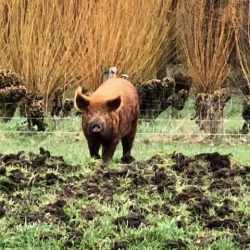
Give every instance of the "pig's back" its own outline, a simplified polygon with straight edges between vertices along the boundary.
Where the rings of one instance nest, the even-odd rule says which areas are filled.
[[[130,82],[124,79],[118,78],[113,78],[115,79],[110,79],[104,82],[92,95],[95,99],[111,99],[117,97],[120,93],[122,96],[122,98],[126,103],[127,99],[137,101],[138,98],[136,89],[135,88]]]

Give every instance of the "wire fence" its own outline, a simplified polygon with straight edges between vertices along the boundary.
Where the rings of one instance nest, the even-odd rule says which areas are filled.
[[[227,119],[211,120],[192,120],[186,117],[179,119],[167,118],[159,118],[155,120],[146,121],[143,119],[139,120],[138,130],[137,134],[144,135],[159,135],[182,136],[207,136],[199,127],[197,123],[207,123],[212,125],[214,124],[218,124],[218,132],[214,134],[208,134],[211,135],[241,137],[248,137],[248,134],[244,134],[240,132],[244,123],[244,120],[239,118],[231,119],[225,118]],[[81,117],[77,117],[57,118],[47,117],[43,120],[46,125],[46,130],[44,131],[29,130],[27,127],[27,122],[25,117],[15,117],[9,122],[0,122],[0,134],[15,134],[19,133],[26,134],[77,134],[82,132],[82,121]]]
[[[243,107],[243,99],[237,94],[237,98],[233,98],[227,102],[226,108],[221,119],[204,119],[200,120],[194,117],[195,115],[194,98],[189,98],[184,110],[177,113],[177,116],[173,116],[171,107],[166,110],[156,109],[151,109],[150,114],[158,113],[156,119],[151,118],[147,119],[141,118],[139,122],[138,130],[137,134],[145,136],[165,136],[176,137],[209,136],[199,128],[198,124],[201,123],[213,126],[218,123],[218,132],[208,134],[210,135],[234,137],[235,138],[249,138],[249,134],[243,134],[241,130],[245,121],[243,119],[241,115]],[[9,122],[0,122],[0,134],[46,134],[51,135],[55,134],[66,135],[66,134],[70,135],[82,133],[81,124],[81,117],[76,115],[77,111],[73,109],[68,117],[51,117],[50,115],[46,115],[44,119],[45,124],[47,124],[45,131],[28,130],[26,126],[27,122],[27,117],[19,117],[19,109],[17,109],[15,116],[13,116]],[[3,115],[0,119],[1,120],[9,119],[9,117]],[[35,116],[33,117],[29,117],[30,120],[39,118]]]

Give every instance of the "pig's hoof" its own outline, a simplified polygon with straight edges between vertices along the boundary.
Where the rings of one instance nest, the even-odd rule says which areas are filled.
[[[131,163],[136,160],[130,155],[125,155],[127,154],[123,155],[123,157],[121,159],[122,163],[130,164]]]
[[[105,161],[101,160],[100,163],[100,168],[104,169],[109,165],[109,161]]]
[[[101,159],[101,157],[98,153],[98,155],[94,155],[93,158],[96,159]]]

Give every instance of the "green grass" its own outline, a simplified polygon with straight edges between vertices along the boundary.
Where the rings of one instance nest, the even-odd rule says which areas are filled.
[[[21,166],[21,170],[29,180],[38,175],[42,176],[48,173],[53,173],[63,179],[62,183],[58,182],[48,186],[43,182],[13,191],[2,192],[0,199],[6,202],[7,213],[0,221],[0,249],[62,249],[70,246],[74,249],[114,249],[115,244],[125,244],[128,249],[230,249],[240,249],[238,243],[234,241],[233,234],[229,229],[217,228],[210,230],[204,230],[204,223],[199,215],[194,215],[190,212],[188,203],[175,204],[176,195],[180,194],[187,188],[193,187],[195,184],[188,184],[185,174],[181,175],[173,170],[173,161],[166,155],[149,163],[145,162],[137,163],[138,173],[150,180],[155,175],[152,171],[155,167],[164,168],[168,176],[176,179],[175,189],[176,193],[167,188],[163,193],[156,192],[153,185],[139,186],[133,190],[133,175],[129,177],[129,173],[125,176],[120,178],[114,196],[93,195],[87,196],[85,185],[92,182],[98,168],[97,162],[87,162],[78,170],[74,171],[69,169],[65,172],[58,170],[48,170],[42,167],[36,170]],[[234,214],[235,219],[243,213],[247,216],[250,212],[249,205],[250,197],[246,186],[242,185],[240,194],[222,193],[209,190],[208,174],[202,178],[204,194],[213,201],[214,206],[220,207],[225,199],[235,201]],[[63,209],[63,213],[67,215],[67,220],[62,219],[58,221],[57,217],[53,215],[53,211],[43,215],[44,222],[30,222],[23,218],[30,214],[41,214],[46,206],[62,198],[68,202]],[[125,225],[117,227],[115,222],[116,218],[130,214],[132,206],[145,212],[146,223],[141,224],[136,230]],[[92,220],[87,220],[84,215],[87,208],[91,208],[91,211],[98,211]],[[73,195],[65,195],[63,191],[68,186],[75,187]],[[154,206],[164,207],[164,203],[172,211],[170,215],[166,210],[153,210]],[[207,243],[203,243],[203,248],[199,247],[199,240],[205,238],[212,239]],[[112,164],[105,170],[112,171],[123,167]],[[7,170],[7,177],[16,167],[9,166]],[[107,184],[108,180],[98,183],[99,187],[103,187]],[[69,177],[80,178],[72,182]],[[211,207],[209,215],[216,213]],[[203,168],[208,167],[204,162]],[[238,183],[243,184],[240,178]],[[0,188],[3,183],[0,179]]]
[[[141,121],[133,150],[133,154],[136,159],[141,160],[149,158],[155,154],[163,152],[170,153],[177,151],[188,155],[192,155],[200,153],[217,151],[224,154],[232,153],[235,160],[245,164],[250,162],[250,144],[248,143],[250,139],[250,135],[240,135],[239,132],[243,124],[243,120],[241,116],[242,104],[242,96],[234,96],[232,101],[227,104],[225,112],[224,128],[219,132],[226,135],[211,141],[207,139],[205,133],[200,131],[196,123],[189,119],[194,116],[194,101],[191,97],[184,110],[179,113],[180,119],[172,119],[170,109],[160,115],[155,121],[150,123]],[[49,125],[47,133],[35,134],[22,134],[18,132],[23,126],[25,119],[16,117],[9,123],[1,123],[1,130],[6,132],[0,132],[1,146],[1,152],[5,153],[16,152],[21,150],[37,152],[40,147],[44,147],[50,150],[54,154],[59,155],[63,155],[67,161],[82,164],[90,159],[87,146],[81,128],[81,119],[78,117],[71,117],[64,120],[47,118],[46,122]],[[114,159],[121,158],[121,146],[119,146]],[[193,135],[198,136],[193,139]]]
[[[45,185],[34,186],[23,190],[17,190],[10,195],[0,190],[0,200],[6,201],[7,207],[7,215],[0,219],[0,249],[61,249],[69,247],[73,249],[114,249],[115,244],[125,244],[129,250],[170,249],[241,249],[234,239],[230,231],[220,229],[204,231],[199,217],[195,217],[191,214],[186,204],[176,205],[169,203],[174,215],[167,215],[163,213],[148,214],[146,217],[147,223],[142,225],[137,229],[130,228],[125,225],[118,229],[114,223],[115,219],[128,214],[132,205],[146,210],[150,209],[155,205],[161,205],[172,200],[173,194],[167,190],[161,195],[155,193],[151,194],[152,189],[140,188],[134,191],[137,198],[130,198],[132,181],[130,177],[119,179],[119,187],[113,197],[113,201],[102,200],[102,196],[91,198],[86,196],[68,197],[64,211],[68,218],[67,223],[47,222],[25,222],[20,216],[28,212],[37,213],[47,205],[54,202],[62,196],[62,191],[65,185],[75,185],[77,194],[84,191],[83,183],[88,181],[88,175],[95,172],[99,163],[89,157],[87,145],[81,130],[81,119],[76,117],[58,121],[46,120],[49,125],[47,133],[31,134],[17,132],[20,128],[25,119],[17,117],[9,123],[0,123],[1,128],[0,137],[1,144],[0,153],[16,153],[23,150],[27,152],[38,152],[40,147],[46,148],[54,155],[62,155],[67,162],[81,165],[80,171],[75,172],[63,173],[58,170],[49,171],[63,179],[63,183],[57,183],[49,187]],[[161,114],[155,122],[151,123],[141,122],[133,150],[134,157],[143,164],[148,164],[144,161],[157,154],[170,154],[176,151],[190,156],[198,154],[218,151],[222,154],[232,154],[232,163],[250,164],[250,144],[245,143],[249,139],[249,135],[236,136],[244,123],[241,117],[241,97],[234,97],[233,104],[228,103],[225,113],[226,119],[222,133],[228,134],[213,141],[207,139],[204,134],[190,118],[194,116],[194,100],[190,100],[186,108],[180,114],[180,119],[172,119],[170,110]],[[238,202],[235,208],[236,212],[250,213],[249,206],[250,197],[247,187],[241,183],[241,195],[235,196],[228,194],[217,194],[206,189],[206,178],[204,178],[205,191],[216,204],[220,205],[223,199],[227,198]],[[163,165],[156,163],[158,167],[164,167],[169,173],[178,179],[175,186],[177,193],[181,193],[185,188],[190,186],[187,182],[185,176],[181,177],[171,169],[172,159],[168,159]],[[89,207],[93,207],[101,213],[90,222],[82,217],[82,213]],[[113,160],[108,169],[115,169],[119,167],[118,161],[121,156],[121,147],[120,144]],[[31,179],[38,174],[44,174],[43,170],[39,173],[22,168],[21,170]],[[207,237],[213,239],[202,247],[198,247],[197,240]],[[78,176],[80,180],[69,183],[67,177]],[[189,137],[194,134],[204,139],[198,141]],[[23,198],[18,203],[15,199],[18,194]],[[17,167],[9,166],[8,173]],[[152,175],[146,169],[145,176]],[[210,209],[209,213],[213,216],[214,210]],[[180,227],[180,222],[185,224]]]
[[[16,152],[24,150],[27,152],[38,152],[39,147],[43,147],[51,151],[55,155],[63,155],[66,160],[71,163],[76,163],[83,164],[89,161],[90,159],[87,145],[82,134],[78,136],[74,135],[61,134],[55,135],[21,135],[9,135],[1,136],[1,153],[7,153]],[[171,153],[175,151],[188,155],[194,155],[199,153],[212,152],[217,151],[224,154],[232,154],[234,160],[245,164],[250,164],[250,144],[238,144],[234,142],[225,144],[205,143],[195,143],[176,141],[178,142],[157,142],[153,143],[139,137],[136,140],[132,151],[134,156],[138,160],[145,160],[158,153]],[[118,160],[122,154],[121,146],[120,144],[113,160]]]

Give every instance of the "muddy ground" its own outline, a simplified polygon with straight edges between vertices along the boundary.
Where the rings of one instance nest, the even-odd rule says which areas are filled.
[[[250,245],[249,220],[250,222],[249,201],[241,198],[250,191],[250,166],[241,166],[233,161],[231,155],[222,155],[215,153],[200,154],[193,157],[188,157],[180,153],[157,155],[148,160],[129,164],[113,164],[103,167],[97,162],[88,163],[88,167],[67,164],[62,157],[52,156],[50,152],[40,147],[39,154],[20,152],[13,154],[0,154],[0,190],[1,194],[0,207],[0,220],[5,218],[6,223],[5,228],[10,228],[17,225],[25,225],[33,223],[55,225],[62,227],[66,230],[65,248],[78,247],[85,236],[84,227],[80,228],[74,221],[76,214],[79,221],[83,221],[85,226],[94,221],[98,223],[108,210],[102,208],[114,208],[118,211],[124,204],[124,196],[130,200],[125,214],[121,216],[119,212],[113,216],[113,226],[118,235],[125,227],[136,230],[141,227],[156,227],[157,220],[151,218],[175,218],[178,228],[185,230],[191,230],[195,224],[200,225],[201,231],[196,234],[195,238],[175,239],[166,243],[168,248],[173,249],[188,248],[191,243],[200,248],[208,246],[221,237],[226,237],[230,239],[242,249]],[[111,245],[115,249],[127,249],[130,244],[129,239],[118,240],[114,238]],[[59,234],[39,235],[38,240],[47,240],[52,237],[59,240],[63,236]],[[71,214],[72,206],[76,209],[77,213]],[[184,214],[180,207],[184,209]]]

